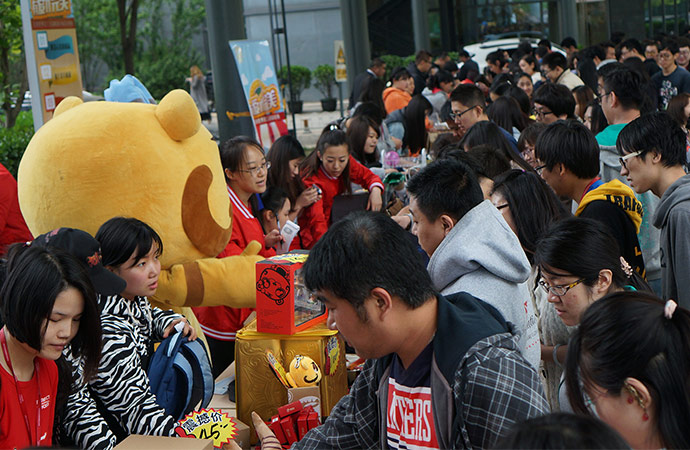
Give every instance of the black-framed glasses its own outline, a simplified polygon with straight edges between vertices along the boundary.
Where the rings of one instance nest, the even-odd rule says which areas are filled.
[[[253,168],[245,169],[239,169],[240,172],[243,172],[251,174],[253,176],[258,176],[258,175],[262,170],[266,170],[266,171],[271,168],[271,162],[269,161],[265,161],[265,162]]]
[[[546,165],[541,165],[537,167],[536,166],[535,171],[539,174],[541,174],[544,168],[546,168]]]
[[[551,111],[546,111],[539,109],[534,109],[533,112],[534,116],[539,118],[543,118],[548,115],[551,114],[555,114]]]
[[[494,205],[496,209],[500,210],[505,208],[510,206],[509,205],[508,203],[504,203],[506,204],[498,205]]]
[[[614,91],[610,91],[598,96],[594,99],[596,104],[601,106],[601,102],[603,98],[611,94]]]
[[[642,155],[642,151],[638,151],[626,155],[621,157],[619,157],[619,161],[622,167],[626,169],[627,171],[627,160],[640,155],[641,153]]]
[[[460,119],[460,117],[478,106],[479,105],[476,105],[469,108],[464,111],[458,113],[452,112],[449,115],[451,119],[456,120]]]
[[[564,295],[572,288],[583,282],[586,278],[582,278],[572,283],[564,285],[557,285],[551,286],[542,278],[538,283],[545,291],[559,297]]]

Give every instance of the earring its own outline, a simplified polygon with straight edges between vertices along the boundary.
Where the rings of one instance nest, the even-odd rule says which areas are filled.
[[[646,409],[643,414],[642,419],[644,421],[648,421],[649,419],[649,417],[646,411]]]
[[[635,401],[634,400],[632,396],[629,396],[627,400],[628,405],[629,404],[631,404]]]

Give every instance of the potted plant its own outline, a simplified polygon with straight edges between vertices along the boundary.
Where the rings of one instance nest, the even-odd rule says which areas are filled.
[[[326,64],[317,66],[313,73],[315,81],[314,86],[325,96],[321,101],[323,111],[335,111],[337,104],[337,99],[333,97],[332,90],[335,83],[335,72],[333,66]]]
[[[278,77],[282,85],[287,85],[291,80],[292,88],[288,86],[287,91],[290,95],[288,102],[288,106],[291,112],[298,113],[302,113],[303,103],[301,100],[301,93],[311,85],[311,72],[307,67],[296,65],[290,65],[290,77],[288,77],[288,71],[286,66],[283,66],[278,73]]]

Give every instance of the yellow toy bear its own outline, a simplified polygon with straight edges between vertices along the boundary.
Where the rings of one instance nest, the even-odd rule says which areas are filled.
[[[230,238],[232,213],[217,147],[210,134],[200,123],[200,117],[192,98],[183,89],[169,92],[157,105],[136,103],[93,102],[85,103],[75,97],[68,97],[59,104],[52,119],[39,129],[28,146],[19,166],[18,191],[21,210],[32,233],[38,235],[59,227],[70,227],[82,229],[94,235],[102,223],[115,216],[135,217],[147,223],[158,232],[163,241],[162,270],[153,303],[166,308],[174,307],[192,320],[193,315],[189,307],[225,305],[235,307],[255,307],[255,263],[263,258],[255,255],[261,248],[257,242],[250,243],[243,255],[220,259],[214,257],[225,248]]]

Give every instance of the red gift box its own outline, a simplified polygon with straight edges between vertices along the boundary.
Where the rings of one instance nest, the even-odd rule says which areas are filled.
[[[298,400],[278,408],[278,415],[281,419],[290,415],[296,413],[300,412],[303,408],[302,403]]]
[[[273,432],[280,443],[287,443],[287,440],[281,426],[279,416],[273,416],[270,423],[268,425]]]
[[[288,444],[292,444],[298,441],[298,437],[297,439],[296,433],[294,415],[290,415],[280,419],[280,424],[282,429],[284,433]]]

